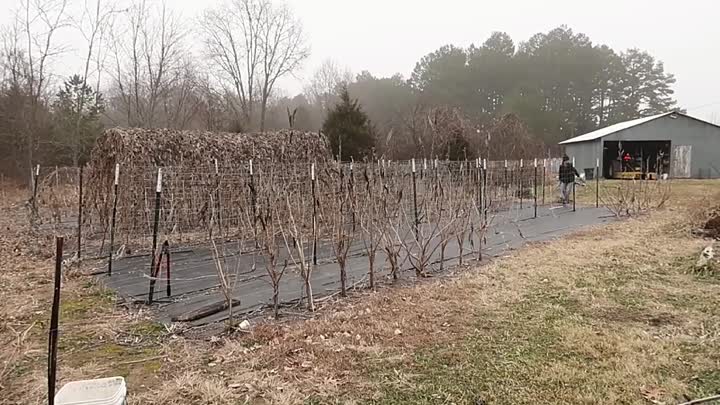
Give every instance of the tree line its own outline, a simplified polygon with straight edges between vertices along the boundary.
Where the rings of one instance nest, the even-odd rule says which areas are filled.
[[[0,56],[0,170],[8,175],[25,176],[34,164],[80,164],[86,159],[95,138],[108,126],[154,127],[239,132],[261,132],[290,126],[303,130],[328,132],[337,155],[345,144],[342,158],[358,158],[371,153],[397,159],[419,156],[469,157],[493,151],[500,155],[514,153],[500,145],[525,140],[550,146],[563,139],[614,123],[675,108],[672,86],[676,80],[652,54],[636,49],[618,52],[564,26],[516,44],[509,35],[497,31],[480,45],[462,48],[449,44],[420,58],[410,76],[377,77],[366,71],[354,74],[328,59],[314,72],[299,95],[290,98],[278,86],[278,80],[297,73],[311,53],[302,23],[283,2],[268,0],[230,0],[202,11],[192,25],[165,4],[138,0],[123,5],[109,0],[94,0],[76,4],[66,0],[22,0],[12,23],[2,29]],[[70,45],[82,55],[81,71],[63,79],[56,72]],[[73,31],[82,40],[62,44],[61,33]]]

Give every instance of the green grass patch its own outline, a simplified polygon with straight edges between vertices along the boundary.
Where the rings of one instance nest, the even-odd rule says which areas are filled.
[[[128,333],[138,335],[145,337],[159,337],[163,335],[167,332],[165,328],[162,323],[156,322],[149,320],[144,320],[130,326],[128,329]]]
[[[481,309],[473,320],[476,331],[454,342],[418,349],[411,358],[403,363],[379,360],[367,369],[379,388],[379,393],[365,399],[366,403],[389,404],[425,404],[448,403],[462,404],[609,403],[646,403],[641,389],[658,388],[672,401],[706,396],[720,392],[720,373],[716,370],[720,361],[720,343],[704,335],[718,333],[717,308],[720,304],[714,280],[698,277],[686,271],[695,258],[688,256],[671,259],[639,258],[636,263],[619,262],[611,258],[603,263],[593,264],[592,277],[583,277],[581,271],[567,288],[546,280],[536,284],[520,299],[497,311],[484,313]]]
[[[115,297],[111,290],[102,289],[93,285],[89,285],[82,293],[76,296],[67,297],[61,297],[60,304],[60,318],[61,322],[85,318],[92,314],[109,310],[113,305]]]

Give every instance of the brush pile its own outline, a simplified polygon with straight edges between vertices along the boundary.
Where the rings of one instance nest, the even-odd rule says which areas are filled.
[[[120,164],[120,180],[118,213],[119,227],[147,226],[148,218],[138,218],[138,209],[147,205],[146,200],[152,200],[157,169],[162,167],[164,188],[188,198],[198,185],[203,185],[203,194],[206,188],[217,188],[217,175],[225,173],[247,173],[250,159],[258,166],[270,164],[274,165],[291,166],[313,162],[323,163],[331,158],[327,140],[322,134],[288,130],[275,132],[236,134],[201,131],[185,131],[169,129],[109,128],[97,141],[91,153],[87,178],[89,208],[95,210],[100,224],[107,224],[111,210],[115,165]],[[176,173],[185,173],[185,177],[181,179]]]
[[[238,134],[201,131],[184,131],[168,129],[110,128],[97,141],[91,154],[90,166],[97,171],[112,177],[115,164],[119,163],[122,167],[155,167],[204,165],[216,159],[222,167],[252,159],[257,161],[285,163],[318,160],[324,160],[330,157],[327,141],[324,136],[317,133],[310,133],[287,130],[275,132]]]

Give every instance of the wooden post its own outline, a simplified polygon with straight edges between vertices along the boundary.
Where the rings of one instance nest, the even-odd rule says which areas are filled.
[[[537,158],[535,158],[534,161],[534,180],[533,184],[534,190],[533,194],[534,198],[534,218],[537,218],[537,210],[538,206],[537,201],[537,185],[538,165]]]
[[[114,248],[114,240],[116,221],[116,217],[118,197],[119,176],[120,172],[120,165],[116,164],[115,168],[114,183],[113,190],[114,188],[114,195],[112,212],[111,216],[110,239],[108,259],[108,276],[112,275],[113,252]]]
[[[84,166],[81,165],[79,168],[79,186],[78,209],[77,236],[77,254],[78,262],[81,258],[81,251],[82,229],[83,203],[83,172]]]
[[[51,310],[51,314],[49,334],[48,355],[48,404],[53,405],[54,401],[56,380],[57,356],[58,334],[59,313],[60,305],[61,276],[63,252],[63,237],[56,237],[56,254],[55,263],[54,286],[53,298]]]

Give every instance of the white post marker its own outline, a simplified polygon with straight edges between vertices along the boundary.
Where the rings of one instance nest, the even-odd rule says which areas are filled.
[[[350,171],[353,171],[353,161],[352,162],[351,160],[350,165],[349,167]]]
[[[506,168],[507,170],[508,166],[508,161],[506,160],[504,160],[504,168]]]
[[[575,158],[573,155],[572,162],[573,166],[575,166],[576,160],[575,162]]]
[[[480,160],[481,162],[480,158],[476,158],[475,160],[476,168],[479,168],[480,166]]]
[[[412,173],[416,173],[416,169],[415,160],[413,157],[411,160],[412,169]]]
[[[311,166],[311,181],[315,181],[315,163],[312,163]]]
[[[427,171],[427,158],[424,158],[423,161],[423,171]]]
[[[119,163],[116,163],[115,168],[114,181],[114,185],[118,187],[119,181],[120,167]]]
[[[39,176],[40,170],[40,166],[39,163],[36,167],[35,174],[36,177]]]
[[[157,178],[156,191],[158,193],[160,193],[162,190],[162,168],[158,168]]]
[[[251,158],[249,161],[249,174],[251,175],[255,174],[253,172],[253,161]]]
[[[434,163],[434,168],[437,169],[438,167],[438,158],[435,158]]]
[[[596,158],[596,168],[599,168],[599,158]]]
[[[547,159],[543,158],[543,168],[547,167],[546,166],[546,160]]]
[[[522,168],[524,166],[523,159],[520,159],[520,167]]]
[[[215,173],[218,174],[219,174],[218,160],[216,159],[214,159]]]
[[[483,160],[483,169],[486,170],[487,170],[487,160],[485,157]]]
[[[538,162],[536,157],[534,160],[534,167],[537,168],[538,166]]]

